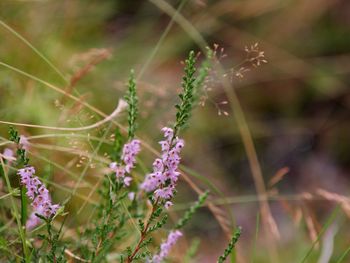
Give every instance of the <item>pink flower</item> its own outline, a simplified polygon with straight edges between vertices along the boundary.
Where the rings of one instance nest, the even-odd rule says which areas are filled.
[[[135,192],[129,192],[128,195],[129,200],[132,201],[135,199]]]
[[[32,229],[38,225],[40,224],[41,220],[40,218],[35,215],[35,211],[34,213],[33,211],[27,220],[26,225],[26,229],[30,230],[31,229]]]
[[[27,138],[28,137],[23,136],[25,135],[20,135],[20,137],[19,144],[22,149],[27,150],[29,149],[29,144],[30,144]]]
[[[166,127],[164,127],[160,130],[164,132],[164,137],[167,138],[168,142],[169,141],[173,138],[174,134],[174,133],[173,129]]]
[[[141,189],[147,192],[151,192],[154,191],[154,197],[157,198],[167,200],[172,198],[175,192],[175,185],[180,175],[178,168],[181,160],[180,153],[184,145],[184,140],[174,137],[174,131],[170,128],[165,127],[161,129],[164,133],[165,140],[159,142],[161,146],[162,150],[161,159],[157,158],[153,163],[153,173],[148,174],[143,182],[140,186]]]
[[[165,257],[167,257],[170,252],[170,249],[175,245],[177,241],[182,235],[182,233],[178,230],[177,230],[169,233],[167,240],[161,244],[160,248],[160,252],[158,254],[154,255],[151,261],[151,262],[156,263],[161,263]]]
[[[122,163],[111,162],[110,167],[115,173],[116,174],[116,178],[121,180],[124,184],[124,186],[130,186],[130,183],[132,179],[131,177],[125,177],[126,174],[130,174],[131,173],[131,169],[134,168],[136,162],[136,158],[137,154],[141,151],[140,141],[136,139],[135,139],[130,142],[124,145],[121,158],[122,159]]]
[[[7,163],[11,164],[12,160],[13,161],[17,159],[14,157],[14,152],[13,150],[9,148],[5,148],[2,155],[3,155],[3,158],[9,162]]]
[[[167,210],[168,209],[174,204],[170,201],[167,201],[164,206]]]
[[[132,178],[130,177],[124,177],[124,180],[123,181],[125,186],[130,186],[130,184],[132,180]]]
[[[26,187],[27,191],[27,196],[32,200],[33,200],[31,204],[33,208],[33,211],[26,224],[26,228],[30,229],[34,227],[42,221],[34,214],[39,214],[47,218],[51,216],[55,215],[60,206],[57,204],[52,204],[51,199],[49,192],[45,186],[39,179],[39,178],[34,175],[35,171],[34,167],[26,167],[18,170],[18,172],[21,178],[21,183]]]
[[[115,172],[117,178],[123,178],[125,176],[125,172],[126,172],[124,167],[119,164],[118,164],[115,162],[114,162],[110,164],[110,168]]]
[[[167,199],[171,199],[173,197],[174,191],[175,190],[174,187],[165,187],[163,188],[162,188],[155,190],[154,194],[156,198]]]

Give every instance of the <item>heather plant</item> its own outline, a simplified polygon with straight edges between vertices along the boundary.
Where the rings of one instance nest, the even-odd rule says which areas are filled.
[[[129,262],[150,262],[157,263],[164,262],[178,242],[186,234],[184,228],[199,208],[204,205],[209,195],[209,191],[204,192],[176,223],[170,223],[168,219],[177,191],[178,182],[181,177],[181,153],[185,146],[185,141],[180,136],[184,128],[188,126],[192,111],[196,103],[205,79],[209,71],[212,53],[209,49],[207,58],[203,61],[198,75],[196,75],[196,57],[194,51],[190,52],[185,64],[179,103],[175,104],[176,112],[173,125],[161,129],[163,139],[159,142],[160,154],[153,162],[151,171],[140,177],[140,171],[148,171],[147,166],[142,160],[143,143],[137,136],[138,103],[137,86],[134,71],[131,71],[125,96],[128,126],[127,130],[120,131],[120,127],[115,128],[113,143],[109,148],[109,164],[104,175],[100,175],[103,179],[98,192],[100,201],[94,206],[90,223],[77,229],[74,240],[65,239],[62,235],[66,220],[71,216],[69,212],[64,212],[65,206],[69,204],[70,198],[60,203],[53,201],[50,192],[40,176],[40,171],[30,164],[28,149],[30,145],[27,138],[12,127],[9,128],[9,140],[13,142],[16,154],[9,148],[1,157],[1,167],[13,205],[9,210],[9,220],[13,214],[16,219],[18,232],[6,234],[7,242],[2,246],[2,250],[15,253],[8,253],[5,258],[10,261],[33,262],[67,262],[71,258],[85,262],[104,262],[108,261]],[[236,232],[224,254],[217,261],[222,262],[231,253],[240,233]],[[19,187],[19,191],[12,186],[16,177],[18,182],[15,187]],[[20,237],[20,241],[16,241],[17,233]],[[192,257],[196,253],[192,250]],[[27,210],[31,211],[28,217]],[[141,163],[144,168],[140,169]]]
[[[180,0],[116,1],[23,1],[0,1],[0,125],[0,262],[314,262],[348,262],[350,251],[348,234],[350,211],[348,179],[349,168],[347,111],[348,35],[348,1],[322,1],[316,5],[313,1],[232,1]],[[182,62],[180,58],[192,47],[196,49]],[[181,81],[178,73],[183,65],[184,73]],[[280,21],[293,21],[282,26]]]

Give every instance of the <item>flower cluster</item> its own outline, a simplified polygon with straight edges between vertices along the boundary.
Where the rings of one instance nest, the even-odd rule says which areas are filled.
[[[117,180],[118,179],[123,180],[123,182],[125,186],[129,186],[132,180],[132,178],[128,176],[126,176],[126,174],[130,174],[131,170],[134,166],[136,162],[136,155],[140,152],[141,148],[140,145],[140,141],[136,139],[135,139],[130,142],[124,145],[122,154],[121,159],[124,164],[116,163],[118,162],[113,162],[110,164],[110,168],[115,172]]]
[[[153,263],[161,263],[164,258],[168,255],[172,246],[174,246],[177,241],[182,235],[182,233],[178,230],[174,231],[172,231],[168,236],[167,240],[161,244],[159,254],[154,255],[151,261]]]
[[[161,199],[168,200],[172,198],[174,194],[175,190],[175,185],[177,181],[180,174],[178,171],[178,166],[181,160],[180,155],[181,150],[184,146],[184,140],[174,137],[174,133],[173,129],[166,127],[162,128],[162,130],[164,133],[165,140],[159,142],[162,149],[162,153],[161,158],[156,159],[153,164],[153,172],[147,175],[144,181],[140,186],[142,190],[149,192],[154,191],[154,197],[157,199]],[[171,204],[171,201],[167,201],[166,205],[167,209]]]
[[[7,163],[11,164],[12,160],[13,161],[17,159],[14,157],[14,152],[13,150],[9,148],[5,148],[2,155],[3,158],[9,162]]]
[[[22,135],[21,134],[19,142],[20,148],[25,149],[23,150],[28,150],[29,148],[29,144],[30,144],[26,136]]]
[[[52,204],[49,192],[45,186],[38,178],[39,177],[34,176],[35,172],[34,167],[30,166],[31,167],[26,167],[18,170],[18,174],[20,175],[21,179],[21,183],[26,186],[27,191],[27,195],[32,201],[33,212],[26,223],[26,228],[30,229],[34,227],[40,223],[40,219],[34,214],[38,214],[47,218],[51,217],[56,213],[60,206],[57,204]]]

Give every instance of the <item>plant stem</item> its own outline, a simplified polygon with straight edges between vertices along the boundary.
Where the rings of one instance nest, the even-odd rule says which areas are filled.
[[[24,225],[26,224],[27,216],[27,204],[26,191],[25,186],[24,188],[21,184],[20,188],[21,190],[21,224]]]
[[[22,243],[23,255],[25,262],[30,262],[30,255],[28,247],[26,242],[26,238],[24,229],[21,223],[21,221],[19,217],[19,213],[14,199],[12,195],[10,196],[12,208],[15,216],[18,228],[19,233],[21,238]],[[5,170],[5,166],[4,162],[2,158],[0,158],[1,165],[4,173],[4,176],[8,190],[11,194],[13,191],[10,181],[8,177],[7,171]]]
[[[156,211],[159,200],[159,198],[157,198],[157,199],[154,205],[153,205],[151,214],[145,227],[143,231],[141,231],[141,236],[139,241],[137,245],[134,250],[134,251],[127,259],[127,263],[131,263],[139,250],[140,250],[141,247],[140,247],[145,238],[146,238],[148,229],[150,225],[151,221],[151,219],[155,211]]]

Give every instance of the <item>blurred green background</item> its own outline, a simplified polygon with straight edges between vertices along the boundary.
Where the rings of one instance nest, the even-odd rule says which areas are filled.
[[[112,113],[124,92],[130,69],[136,69],[140,106],[139,136],[155,147],[159,134],[159,128],[170,123],[174,117],[174,105],[177,100],[176,93],[181,89],[182,61],[191,49],[200,51],[193,38],[166,12],[168,7],[181,8],[181,18],[198,30],[212,48],[215,43],[227,76],[214,71],[206,84],[209,99],[195,110],[190,127],[183,134],[186,141],[184,164],[201,176],[193,179],[202,189],[208,188],[204,178],[209,179],[227,199],[226,209],[232,212],[237,224],[242,225],[244,233],[239,250],[244,262],[248,262],[254,253],[255,262],[272,262],[271,256],[266,252],[265,233],[260,229],[257,240],[255,236],[258,205],[251,169],[234,114],[231,110],[226,93],[219,80],[226,77],[239,99],[251,132],[269,195],[274,200],[269,203],[282,236],[277,243],[277,262],[298,262],[308,250],[337,203],[343,206],[315,249],[308,262],[334,262],[349,246],[349,230],[344,203],[348,202],[350,157],[349,151],[350,113],[349,73],[350,69],[350,2],[345,0],[281,0],[157,1],[88,0],[34,1],[0,0],[0,20],[16,31],[47,57],[63,74],[68,81],[88,64],[92,68],[71,87],[42,59],[4,26],[0,26],[0,62],[8,64],[76,95],[106,114]],[[95,122],[100,118],[87,109],[38,82],[0,65],[0,120],[41,125],[65,127],[78,127]],[[226,242],[220,226],[210,212],[203,208],[189,228],[189,236],[203,236],[198,262],[213,262]],[[66,152],[40,148],[39,143],[91,151],[85,139],[46,138],[34,141],[39,144],[32,147],[33,154],[46,158],[78,174],[87,161],[81,155],[73,156]],[[245,64],[249,69],[242,78],[234,76],[246,59],[245,47],[259,42],[259,49],[264,52],[268,63],[256,68]],[[65,170],[59,169],[39,158],[34,158],[45,170],[49,180],[68,188],[77,180],[69,176]],[[179,209],[197,197],[184,182],[177,200]],[[90,165],[86,181],[93,184],[99,181],[94,161]],[[20,128],[21,132],[28,136],[53,133],[44,129]],[[338,199],[320,194],[318,188],[344,196],[343,203]],[[330,251],[323,246],[327,242],[333,244],[330,261],[322,261],[322,254]],[[106,126],[98,130],[80,133],[103,137]],[[57,189],[56,198],[62,200],[69,194],[63,190]],[[1,137],[7,137],[7,125],[0,125]],[[83,202],[78,198],[70,204],[72,210]],[[90,192],[82,186],[78,193],[87,196]],[[148,167],[153,157],[144,152]],[[213,201],[223,202],[219,194],[214,194]],[[283,178],[277,183],[272,184],[281,173]],[[69,224],[74,225],[85,220],[77,219]],[[99,155],[103,157],[105,148],[99,149]],[[305,197],[305,192],[312,196],[311,201]],[[279,169],[286,167],[290,170],[285,173]],[[120,121],[126,123],[123,116]]]

